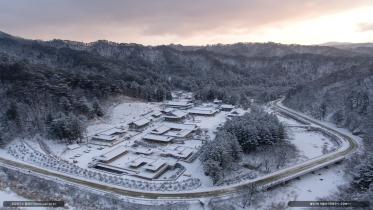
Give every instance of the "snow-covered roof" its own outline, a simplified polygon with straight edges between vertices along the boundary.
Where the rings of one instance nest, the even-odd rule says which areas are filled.
[[[190,102],[186,101],[169,101],[165,104],[171,106],[188,106],[192,105]]]
[[[172,129],[187,130],[193,130],[197,128],[198,127],[194,124],[185,124],[179,123],[165,122],[164,125]]]
[[[165,160],[159,159],[157,160],[156,160],[145,165],[144,168],[148,170],[155,171],[156,171],[167,163]]]
[[[162,134],[166,132],[172,128],[162,125],[158,127],[152,130],[151,129],[151,133],[156,134]]]
[[[158,177],[166,171],[168,166],[172,166],[176,164],[174,162],[170,163],[171,162],[166,162],[162,163],[160,159],[158,164],[158,162],[153,164],[155,166],[150,166],[148,165],[144,166],[144,170],[139,171],[139,173],[136,173],[135,176],[136,176],[147,179],[152,180]]]
[[[97,134],[93,136],[92,139],[93,140],[109,141],[113,141],[117,139],[117,137],[115,136],[106,135],[102,134]]]
[[[222,106],[221,104],[221,108],[226,109],[232,109],[235,107],[233,105],[227,104],[223,104]]]
[[[137,158],[129,162],[129,165],[133,167],[138,167],[142,164],[148,164],[146,163],[154,161],[153,159],[142,157],[138,157],[140,158]]]
[[[168,118],[181,118],[185,117],[188,113],[184,112],[180,110],[175,110],[169,113],[164,117]]]
[[[153,149],[149,148],[133,148],[132,151],[136,153],[148,155],[153,153]]]
[[[102,135],[113,135],[122,134],[126,132],[125,130],[118,128],[114,128],[100,133]]]
[[[104,154],[97,157],[95,158],[98,160],[104,161],[108,161],[124,153],[128,153],[127,147],[123,146],[119,146],[115,148],[116,149],[111,150],[108,152]]]
[[[158,141],[165,142],[169,142],[173,140],[174,138],[175,137],[161,135],[149,134],[145,134],[147,135],[143,136],[143,139],[148,140]]]
[[[175,110],[175,111],[171,113],[177,117],[182,118],[180,117],[184,117],[188,114],[187,113],[179,110]]]
[[[196,127],[196,125],[192,124],[187,124],[169,123],[165,122],[165,123],[158,127],[150,131],[151,134],[156,134],[165,136],[180,137],[184,137],[191,133]]]
[[[167,108],[161,111],[164,113],[169,113],[175,110],[174,108]]]
[[[161,112],[157,111],[154,112],[150,115],[157,117],[161,116],[163,114]]]
[[[216,110],[214,107],[214,106],[207,104],[203,106],[194,107],[193,109],[199,110],[210,111],[211,110],[212,111]]]
[[[140,119],[136,121],[131,122],[130,124],[132,124],[132,123],[136,125],[137,126],[143,126],[149,123],[151,121],[147,120],[149,119],[144,118]]]
[[[221,103],[222,101],[223,100],[215,99],[214,99],[213,103]]]
[[[171,130],[163,134],[163,135],[167,136],[176,137],[183,138],[187,136],[191,133],[193,132],[193,130],[189,130],[183,129],[185,130],[179,130],[177,131]]]
[[[162,153],[164,155],[170,155],[179,158],[186,158],[192,154],[194,150],[192,148],[180,146],[175,146],[177,147],[169,147],[163,150]]]
[[[213,108],[203,107],[204,108],[200,107],[202,108],[193,108],[188,110],[188,113],[192,114],[207,115],[211,115],[216,113],[217,111],[217,110]]]

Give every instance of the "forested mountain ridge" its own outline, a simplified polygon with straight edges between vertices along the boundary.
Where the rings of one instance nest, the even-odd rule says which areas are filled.
[[[205,48],[191,50],[187,47],[183,50],[170,46],[157,46],[153,47],[134,44],[121,44],[105,41],[99,41],[87,44],[79,42],[56,40],[50,41],[28,40],[1,33],[0,38],[0,97],[6,100],[1,101],[0,115],[2,139],[11,139],[15,134],[47,132],[51,122],[59,119],[73,122],[101,116],[103,111],[100,106],[101,102],[114,95],[126,95],[152,101],[159,101],[170,97],[170,90],[175,89],[182,89],[195,92],[197,98],[204,100],[222,99],[226,102],[237,104],[245,104],[251,97],[261,101],[271,100],[287,93],[289,89],[311,82],[340,71],[348,71],[371,63],[372,57],[346,53],[345,57],[339,54],[340,50],[332,49],[325,55],[315,47],[302,46],[302,53],[272,53],[279,56],[267,56],[261,55],[270,49],[271,44],[265,46],[266,51],[258,51],[250,56],[244,53],[227,53],[219,50],[215,51]],[[279,45],[281,49],[294,48],[287,45]]]
[[[305,84],[289,91],[284,103],[288,106],[309,114],[320,119],[326,119],[331,121],[342,127],[346,127],[358,134],[369,134],[373,136],[373,66],[372,62],[368,61],[352,69],[335,72],[329,75]]]
[[[242,56],[249,57],[268,57],[283,56],[295,54],[311,54],[329,56],[347,57],[358,56],[373,56],[372,51],[361,51],[350,48],[342,48],[331,46],[325,46],[321,45],[317,46],[309,45],[310,46],[292,44],[290,45],[286,45],[275,43],[270,42],[268,43],[247,43],[225,44],[221,44],[202,46],[195,46],[187,47],[179,45],[170,45],[176,49],[187,51],[196,50],[202,49],[208,51],[222,54],[227,55]],[[373,47],[369,48],[373,50]]]
[[[194,91],[211,86],[223,86],[225,89],[230,86],[243,88],[248,90],[246,95],[256,97],[259,89],[263,98],[270,99],[286,92],[287,88],[315,79],[341,69],[347,69],[360,63],[369,58],[365,57],[342,57],[307,54],[294,54],[281,57],[257,57],[249,58],[242,56],[229,56],[213,53],[206,50],[188,51],[180,51],[167,46],[149,47],[133,44],[120,44],[104,41],[100,41],[88,44],[76,42],[56,40],[47,42],[18,39],[10,37],[6,39],[0,39],[1,51],[18,60],[25,60],[30,63],[41,64],[54,67],[88,69],[92,71],[92,65],[95,71],[105,68],[118,72],[125,70],[133,70],[139,73],[145,73],[153,78],[161,77],[168,80],[169,85]],[[225,93],[215,93],[215,95],[222,95]],[[217,88],[208,88],[214,91]]]

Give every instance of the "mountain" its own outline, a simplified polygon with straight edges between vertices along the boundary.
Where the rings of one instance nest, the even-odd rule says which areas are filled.
[[[221,99],[227,103],[246,105],[251,97],[261,102],[275,99],[297,86],[302,86],[341,71],[349,72],[357,68],[369,66],[373,62],[370,55],[362,53],[356,53],[331,47],[292,45],[283,45],[272,43],[241,43],[230,45],[196,46],[167,45],[159,46],[145,46],[137,44],[116,43],[103,40],[87,43],[64,40],[41,41],[24,39],[1,33],[0,38],[0,98],[5,99],[0,102],[0,139],[10,139],[19,134],[47,133],[50,122],[56,119],[78,118],[84,125],[85,119],[101,117],[100,106],[111,97],[118,95],[125,95],[151,101],[159,101],[170,97],[170,90],[181,89],[195,92],[197,99],[204,100]]]
[[[293,45],[286,45],[275,43],[239,43],[227,45],[220,44],[216,45],[212,45],[199,47],[188,47],[184,48],[180,46],[172,46],[175,48],[181,50],[205,50],[226,55],[240,56],[251,57],[273,57],[278,56],[280,57],[293,54],[312,54],[328,56],[343,56],[347,57],[356,56],[372,56],[373,54],[364,52],[355,51],[351,51],[347,49],[341,49],[336,47],[324,46],[318,46]]]
[[[353,68],[334,72],[327,76],[315,80],[293,89],[288,93],[285,104],[293,108],[310,114],[317,118],[330,120],[338,125],[342,127],[346,127],[358,134],[373,135],[373,106],[373,66],[370,61],[359,65]],[[346,43],[333,42],[323,44],[339,49],[368,54],[373,54],[373,43]]]
[[[346,127],[358,134],[373,135],[373,66],[371,61],[351,69],[338,71],[293,89],[288,92],[286,99],[284,103],[288,106],[309,114],[317,118],[329,120],[335,123],[341,127]]]
[[[326,43],[323,45],[337,48],[343,50],[347,50],[351,52],[357,53],[361,53],[367,55],[373,55],[373,43],[353,43],[335,42],[329,42],[331,43]]]
[[[368,43],[370,42],[364,43],[357,43],[341,42],[328,42],[320,45],[322,46],[326,46],[338,48],[343,49],[350,49],[364,47],[369,47],[369,48],[373,47],[373,43]]]

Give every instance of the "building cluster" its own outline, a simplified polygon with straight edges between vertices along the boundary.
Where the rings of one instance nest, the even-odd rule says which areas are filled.
[[[195,124],[190,124],[174,123],[166,122],[153,129],[147,134],[143,137],[144,140],[153,142],[164,143],[173,143],[183,141],[189,139],[193,136],[193,132],[198,128]]]
[[[148,155],[152,154],[152,152],[140,151],[132,151],[125,147],[120,148],[118,147],[103,155],[94,158],[95,160],[91,165],[91,167],[97,169],[116,174],[125,174],[149,180],[155,179],[162,175],[166,171],[175,167],[176,161],[172,161],[161,158],[156,158]],[[124,155],[128,155],[129,153],[133,153],[130,158],[125,161],[121,161],[120,164],[113,163],[118,159]]]
[[[80,167],[67,161],[44,154],[23,143],[21,143],[8,148],[8,153],[17,159],[54,171],[60,173],[68,174],[70,176],[79,177],[118,186],[127,189],[134,189],[152,191],[157,192],[168,191],[170,192],[186,190],[194,190],[201,186],[201,181],[197,178],[191,178],[178,181],[171,181],[162,183],[158,182],[153,182],[142,180],[131,180],[117,174],[117,168],[113,166],[110,169],[110,166],[102,162],[95,167],[99,168],[101,163],[107,172],[112,172],[110,173],[101,173],[101,171],[86,169]],[[105,153],[107,161],[113,161],[109,158],[125,154],[123,147],[119,149],[110,151],[110,153]],[[153,168],[149,165],[150,170],[156,167],[160,164],[152,162]]]
[[[139,136],[137,141],[141,141],[145,144],[153,145],[151,147],[143,146],[134,146],[130,147],[121,145],[117,146],[110,151],[97,157],[91,162],[90,167],[112,173],[119,174],[126,174],[145,179],[151,180],[156,179],[169,170],[174,169],[178,161],[192,162],[196,159],[190,157],[197,156],[199,148],[190,146],[185,146],[184,142],[193,139],[194,135],[198,129],[198,125],[191,123],[185,123],[186,119],[194,118],[194,116],[213,116],[222,111],[230,111],[235,108],[233,105],[223,104],[221,100],[214,100],[214,103],[206,104],[195,106],[192,95],[188,93],[177,92],[173,94],[173,100],[165,102],[160,111],[152,111],[146,115],[142,115],[140,119],[129,122],[126,127],[120,127],[108,130],[94,135],[91,139],[91,143],[106,146],[113,146],[121,142],[132,138],[131,132],[135,132]],[[126,156],[125,159],[120,157]]]

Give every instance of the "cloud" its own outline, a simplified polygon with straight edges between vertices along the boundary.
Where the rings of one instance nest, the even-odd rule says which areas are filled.
[[[222,34],[249,33],[258,28],[286,21],[290,23],[297,20],[314,17],[355,7],[370,3],[370,0],[356,0],[352,3],[348,0],[284,0],[280,1],[276,0],[164,0],[66,0],[1,0],[0,5],[0,30],[23,36],[49,39],[54,37],[79,40],[90,41],[104,38],[119,41],[149,39],[163,37],[178,41],[195,36],[207,36],[215,34]]]
[[[360,23],[358,27],[359,27],[360,31],[365,32],[369,31],[373,31],[373,23]]]

